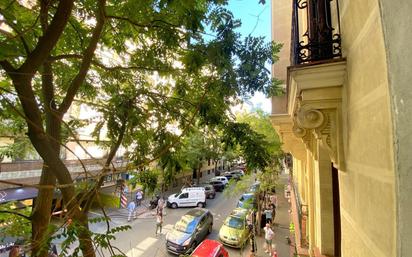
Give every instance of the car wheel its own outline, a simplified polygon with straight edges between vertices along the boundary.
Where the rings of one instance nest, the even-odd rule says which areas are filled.
[[[196,247],[197,246],[197,242],[195,240],[191,245],[187,253],[188,254],[192,253]]]
[[[204,204],[201,202],[200,201],[197,205],[197,207],[202,208],[204,207]]]
[[[177,203],[172,203],[171,206],[174,210],[175,209],[178,207]]]
[[[214,199],[215,198],[215,194],[214,193],[211,197],[211,199]]]
[[[213,228],[213,224],[211,224],[208,230],[208,234],[212,233]]]

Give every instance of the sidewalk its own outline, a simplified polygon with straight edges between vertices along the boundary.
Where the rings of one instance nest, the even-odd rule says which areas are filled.
[[[276,216],[274,222],[274,228],[275,236],[274,240],[273,249],[277,249],[277,257],[287,257],[291,256],[290,247],[287,243],[286,237],[290,235],[289,230],[289,223],[290,221],[288,212],[290,207],[288,201],[284,196],[284,185],[286,185],[288,180],[288,174],[282,174],[279,178],[279,185],[276,189],[278,201],[278,205],[276,209]],[[256,256],[261,257],[266,256],[270,256],[269,254],[264,252],[264,235],[262,232],[262,236],[257,236],[257,252]]]

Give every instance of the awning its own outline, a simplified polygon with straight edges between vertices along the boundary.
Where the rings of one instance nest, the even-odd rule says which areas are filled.
[[[38,189],[36,188],[32,188],[27,187],[23,188],[12,188],[1,190],[0,191],[0,204],[12,201],[17,201],[36,198],[38,194]]]

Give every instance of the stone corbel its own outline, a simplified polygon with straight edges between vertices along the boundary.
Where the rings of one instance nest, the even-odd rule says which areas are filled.
[[[314,145],[315,140],[311,130],[309,129],[304,128],[300,126],[295,122],[294,123],[293,128],[293,132],[296,137],[299,138],[300,138],[306,149],[307,150],[311,153],[314,159],[317,160],[317,151],[315,151],[316,148],[314,147],[315,143]]]
[[[315,160],[317,160],[316,144],[318,143],[328,151],[331,160],[335,167],[340,170],[344,170],[343,147],[340,130],[340,110],[339,105],[335,106],[328,106],[325,108],[316,108],[316,106],[305,104],[298,107],[295,115],[293,131],[296,137],[301,138],[307,148],[312,154]]]

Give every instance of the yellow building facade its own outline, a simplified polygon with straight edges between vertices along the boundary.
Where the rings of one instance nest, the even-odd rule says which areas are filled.
[[[412,1],[363,0],[312,0],[300,1],[272,0],[272,39],[287,46],[280,55],[280,62],[273,67],[275,76],[285,81],[286,95],[272,98],[272,122],[282,139],[284,151],[293,155],[292,182],[292,220],[295,224],[295,237],[298,255],[303,256],[385,257],[392,256],[400,257],[412,256],[412,157],[411,153],[412,139],[412,94],[411,88],[412,74],[409,70],[412,54],[409,45],[412,41],[412,5]],[[334,30],[328,34],[316,34],[316,30],[325,26]],[[312,47],[319,42],[320,48]],[[329,37],[329,42],[321,41]]]

